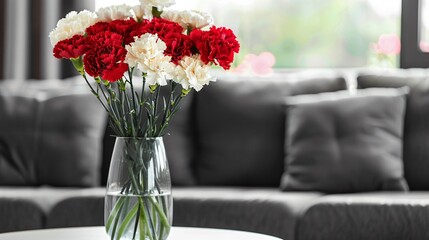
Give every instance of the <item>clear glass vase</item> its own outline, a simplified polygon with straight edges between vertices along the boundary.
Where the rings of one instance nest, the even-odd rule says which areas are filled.
[[[140,240],[165,240],[169,234],[172,223],[172,206],[171,183],[169,169],[162,138],[129,138],[117,137],[112,156],[106,189],[105,206],[105,225],[106,231],[112,240],[129,240],[133,239]]]

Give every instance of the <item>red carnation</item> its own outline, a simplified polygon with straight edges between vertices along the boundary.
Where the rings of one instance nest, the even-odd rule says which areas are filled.
[[[124,44],[126,45],[134,41],[133,36],[132,37],[130,33],[140,24],[137,22],[131,18],[132,19],[122,20],[115,20],[109,23],[109,31],[122,35],[124,39]]]
[[[228,29],[223,27],[217,28],[214,26],[208,31],[203,31],[198,29],[191,31],[190,37],[194,43],[198,50],[201,56],[201,60],[206,64],[212,62],[221,66],[226,70],[228,70],[234,58],[234,54],[239,52],[240,45],[236,39],[236,37],[231,29]]]
[[[139,24],[138,26],[134,26],[134,28],[129,35],[132,37],[139,36],[146,34],[146,33],[155,34],[163,41],[167,44],[167,48],[164,52],[164,54],[172,57],[172,62],[177,64],[184,56],[190,56],[192,53],[193,43],[188,36],[183,34],[184,29],[178,23],[164,19],[160,18],[154,18],[150,21],[147,21]]]
[[[73,38],[63,40],[57,43],[53,49],[53,53],[54,57],[59,58],[71,59],[72,58],[77,58],[81,56],[86,53],[89,49],[89,47],[83,35],[76,35],[72,37]]]
[[[85,31],[88,36],[96,35],[101,32],[108,31],[109,31],[110,26],[109,23],[105,22],[99,22],[87,28],[86,29]]]
[[[86,31],[87,35],[91,36],[96,35],[102,32],[106,32],[107,31],[119,34],[123,37],[124,43],[125,45],[130,43],[134,40],[132,35],[131,34],[141,23],[136,22],[135,20],[131,18],[132,19],[120,20],[115,20],[108,23],[106,22],[99,22],[87,28]]]
[[[85,71],[91,76],[96,77],[101,76],[105,80],[112,82],[119,80],[128,69],[128,65],[124,62],[126,54],[126,49],[122,45],[123,37],[117,33],[107,32],[102,32],[94,36],[90,36],[88,41],[91,45],[91,50],[86,53],[83,59]]]
[[[171,33],[181,33],[185,30],[178,23],[170,21],[165,19],[159,18],[153,18],[152,20],[140,25],[132,34],[134,36],[140,36],[147,33],[155,34],[159,35],[157,36],[162,39],[166,34]]]
[[[185,56],[189,56],[193,54],[192,53],[191,50],[193,46],[193,42],[191,41],[190,37],[181,33],[173,32],[169,33],[168,33],[161,39],[165,42],[167,47],[165,51],[164,50],[164,54],[172,57],[172,62],[176,64]]]

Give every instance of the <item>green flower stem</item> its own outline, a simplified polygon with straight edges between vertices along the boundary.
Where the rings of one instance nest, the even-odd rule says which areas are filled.
[[[152,112],[152,122],[151,131],[149,137],[151,137],[155,136],[156,128],[157,117],[156,116],[157,112],[158,98],[159,89],[158,87],[153,95],[153,98],[154,96],[152,103],[153,103]]]
[[[104,90],[104,88],[102,84],[101,83],[102,80],[99,78],[94,79],[96,80],[97,86],[97,93],[100,88],[101,92],[103,95],[106,102],[109,103],[110,99],[106,94]]]
[[[146,105],[148,114],[147,117],[148,117],[146,137],[156,137],[156,133],[157,113],[157,109],[159,93],[159,86],[157,85],[151,85],[149,86],[150,90],[150,101]]]
[[[168,232],[171,227],[164,212],[159,206],[158,200],[154,197],[150,197],[149,200],[140,198],[138,198],[138,203],[137,201],[129,212],[127,208],[124,208],[124,205],[128,205],[129,199],[125,197],[120,197],[116,203],[112,212],[108,219],[108,224],[105,225],[108,232],[112,226],[113,228],[111,235],[112,239],[120,239],[123,235],[125,231],[130,225],[134,216],[136,220],[134,231],[134,238],[137,230],[137,226],[140,233],[140,239],[143,236],[149,236],[150,239],[156,240],[161,239],[164,234],[164,231]],[[158,226],[154,225],[158,217],[161,221],[160,232],[159,237],[157,237],[156,230]],[[120,224],[118,221],[121,216],[123,211],[127,211],[124,219]],[[149,209],[150,205],[154,206],[152,209],[152,215]],[[148,231],[152,234],[147,235]],[[149,217],[153,215],[153,218]]]
[[[106,223],[106,229],[111,232],[112,239],[120,239],[128,228],[133,227],[134,231],[133,234],[135,239],[135,237],[138,230],[140,233],[140,239],[142,239],[146,236],[153,240],[162,240],[165,233],[171,228],[165,211],[167,211],[162,197],[147,196],[149,197],[147,198],[138,197],[134,206],[129,210],[128,206],[130,198],[124,197],[119,197],[118,201],[116,202]],[[141,158],[145,159],[148,158],[153,150],[141,146],[136,142],[133,141],[126,144],[124,149],[126,150],[125,154],[128,164],[129,181],[123,188],[122,192],[127,189],[131,194],[141,196],[145,195],[144,189],[146,189],[144,178],[137,173],[148,170],[144,163],[145,161],[141,162]],[[162,193],[158,183],[155,183],[157,189],[160,194]],[[125,215],[123,222],[119,222],[119,219]],[[134,226],[132,225],[134,221]]]
[[[85,73],[82,74],[82,75],[85,81],[89,87],[93,95],[97,96],[96,97],[102,105],[107,112],[109,112],[108,108],[106,106],[102,100],[101,100],[99,95],[98,92],[97,93],[89,82],[87,78]]]
[[[152,93],[152,98],[151,105],[152,103],[151,110],[151,118],[149,132],[148,137],[156,137],[157,129],[157,125],[158,117],[157,112],[158,114],[158,103],[160,91],[160,86],[157,85],[155,89],[156,90],[150,90],[155,92]]]
[[[109,105],[111,106],[112,111],[114,111],[117,117],[117,119],[120,125],[119,127],[120,131],[119,133],[117,132],[115,133],[119,136],[127,136],[128,134],[128,128],[127,130],[128,123],[126,117],[124,106],[123,91],[122,93],[121,87],[118,83],[118,97],[115,91],[113,90],[111,85],[109,82],[105,82],[105,87],[107,90],[109,94],[111,100]]]
[[[98,79],[97,83],[103,94],[107,100],[106,100],[110,109],[109,113],[114,122],[113,126],[111,125],[117,135],[121,136],[125,136],[126,132],[123,128],[121,120],[121,113],[118,108],[118,103],[117,105],[118,100],[115,92],[112,90],[111,85],[109,82],[105,81],[103,85],[102,84],[102,80]],[[107,97],[106,92],[105,94],[104,89],[106,89],[108,94],[109,94],[109,97]]]
[[[161,125],[158,135],[163,132],[166,123],[169,116],[171,112],[172,105],[174,104],[174,97],[176,86],[176,82],[175,84],[172,80],[170,83],[170,93],[168,101],[167,100],[168,104],[167,106],[164,106],[164,114]]]
[[[124,200],[127,198],[120,197],[116,203],[115,204],[114,208],[112,210],[106,223],[106,229],[110,229],[111,226],[115,219],[117,215],[120,211],[124,203]]]
[[[159,205],[157,199],[156,201],[155,197],[151,196],[149,199],[151,202],[155,207],[155,208],[159,215],[161,219],[161,221],[164,226],[168,226],[169,228],[169,223],[167,218],[165,214],[163,209],[161,209]]]
[[[118,233],[118,238],[119,240],[127,226],[131,223],[131,219],[135,216],[140,218],[150,230],[153,233],[148,236],[154,236],[153,240],[159,240],[156,237],[156,226],[154,226],[153,219],[149,219],[150,211],[149,206],[153,206],[152,210],[156,212],[156,215],[160,218],[162,225],[163,229],[170,229],[170,225],[166,216],[163,209],[158,205],[160,204],[155,197],[149,197],[149,203],[146,199],[138,198],[138,203],[135,204],[140,206],[137,208],[141,211],[135,210],[136,206],[128,213],[120,227]],[[132,187],[136,195],[144,195],[139,186],[143,186],[142,182],[139,184],[135,175],[133,166],[136,162],[131,160],[129,166],[128,164],[128,169]],[[139,229],[142,235],[147,231],[141,225]],[[118,215],[118,212],[112,211],[112,215]],[[138,152],[132,152],[128,154],[136,153]],[[143,163],[143,168],[147,169],[146,168]],[[136,216],[139,212],[140,216]],[[115,205],[114,209],[117,209]],[[155,216],[155,214],[152,215]]]
[[[137,233],[138,225],[140,220],[140,216],[139,212],[141,211],[140,208],[141,210],[141,206],[139,205],[135,218],[134,228],[133,231],[133,235],[132,239],[135,239]]]
[[[137,202],[131,210],[126,216],[121,224],[117,233],[117,239],[120,240],[124,232],[127,228],[131,222],[131,221],[135,215],[136,215],[139,208],[139,204]]]
[[[92,93],[98,100],[109,116],[109,124],[112,128],[117,136],[130,137],[157,137],[163,135],[178,107],[180,100],[186,96],[189,91],[182,89],[182,93],[180,98],[176,96],[176,83],[170,80],[171,90],[171,92],[167,102],[163,97],[164,106],[163,113],[158,113],[159,109],[159,96],[161,85],[148,86],[151,89],[149,97],[145,97],[146,77],[146,73],[142,73],[143,85],[140,96],[134,89],[133,78],[134,67],[127,70],[129,80],[125,76],[116,82],[118,86],[117,92],[113,90],[110,82],[104,80],[99,77],[94,78],[97,85],[96,89],[91,85],[85,73],[82,58],[70,59],[74,67],[84,78]],[[126,91],[126,83],[130,84],[131,92],[129,97]],[[156,16],[163,12],[154,7],[152,10]]]
[[[144,120],[145,114],[143,114],[143,111],[146,110],[145,106],[146,102],[145,95],[146,79],[144,73],[142,76],[143,83],[141,91],[141,93],[139,101],[139,115],[138,113],[139,126],[144,126]],[[140,136],[145,136],[147,131],[147,125],[146,128],[144,127],[141,128],[140,132]]]
[[[120,122],[119,122],[117,117],[114,112],[111,111],[107,106],[101,99],[98,89],[99,89],[100,85],[101,84],[97,83],[97,92],[89,82],[85,73],[83,72],[82,76],[89,87],[92,93],[97,99],[101,104],[105,110],[108,114],[110,118],[113,122],[114,123],[110,125],[113,127],[111,128],[116,129],[117,132],[120,128]],[[109,98],[108,98],[103,90],[103,88],[101,88],[101,91],[106,101],[107,102]]]
[[[132,68],[130,72],[130,70],[128,71],[129,79],[130,86],[131,90],[133,105],[133,109],[137,109],[136,98],[136,94],[134,90],[133,79],[133,74],[134,68]],[[135,122],[137,123],[136,119]]]
[[[128,137],[158,137],[164,134],[174,114],[178,111],[181,100],[186,96],[179,84],[169,80],[170,88],[169,96],[160,98],[161,85],[148,86],[151,91],[147,92],[146,73],[142,74],[143,87],[140,94],[134,89],[133,68],[128,70],[128,74],[114,83],[106,81],[99,77],[95,77],[95,83],[90,83],[83,68],[81,59],[75,59],[73,63],[75,67],[85,80],[92,93],[98,100],[109,116],[109,124],[117,136]],[[141,158],[146,159],[146,155],[153,149],[141,148],[136,145],[125,146],[127,150],[126,157],[129,162],[128,171],[130,177],[121,190],[122,195],[118,197],[106,221],[106,229],[109,233],[112,240],[118,240],[132,230],[133,240],[140,234],[140,239],[163,240],[171,228],[168,217],[169,209],[159,183],[155,179],[153,191],[158,192],[161,196],[146,196],[145,191],[148,187],[147,177],[140,173],[147,170],[146,161],[141,162]],[[133,202],[130,198],[124,195],[128,193],[137,196],[137,202]],[[129,83],[130,89],[126,90]]]
[[[116,129],[115,133],[120,136],[124,136],[126,134],[121,123],[123,123],[119,120],[121,120],[120,116],[119,118],[120,112],[117,105],[117,100],[113,100],[115,101],[111,102],[110,107],[112,112],[115,116],[115,120],[117,127],[117,131]]]
[[[116,234],[116,232],[120,217],[123,210],[127,211],[126,210],[128,209],[123,209],[124,205],[127,206],[129,202],[129,198],[124,197],[120,197],[118,201],[115,203],[115,207],[113,208],[116,208],[117,204],[120,204],[122,206],[118,207],[118,211],[114,213],[115,212],[111,212],[111,214],[108,219],[112,219],[113,222],[114,220],[113,227],[111,234],[111,240],[112,240],[116,239],[114,237]],[[110,230],[110,225],[108,228],[106,225],[106,229],[108,233]]]
[[[151,216],[151,214],[149,208],[149,204],[148,204],[146,199],[142,200],[143,199],[139,199],[140,204],[144,204],[143,205],[145,209],[143,210],[146,211],[147,216],[146,221],[148,227],[152,234],[149,235],[150,238],[154,240],[157,240],[157,236],[155,226],[153,225],[154,219],[150,219],[149,216]],[[155,218],[157,217],[155,216],[154,216]]]
[[[157,134],[158,136],[162,136],[164,133],[164,132],[168,126],[173,116],[179,109],[179,105],[184,96],[182,95],[181,94],[175,97],[174,98],[175,88],[172,88],[172,92],[173,100],[169,100],[169,104],[167,109],[168,110],[164,111],[164,118],[162,122],[158,133]]]
[[[129,136],[129,122],[128,122],[126,117],[127,115],[125,108],[126,104],[125,99],[125,94],[121,88],[121,85],[119,81],[118,83],[118,93],[120,101],[120,106],[121,114],[124,126],[123,126],[125,133],[126,131],[127,136]]]
[[[139,216],[140,214],[139,221],[139,226],[140,236],[144,236],[148,235],[146,233],[146,227],[145,225],[146,217],[144,213],[144,209],[141,209],[140,207]]]
[[[136,111],[132,108],[130,99],[129,98],[128,94],[125,93],[124,95],[125,103],[125,108],[126,108],[125,112],[128,113],[123,117],[127,118],[128,115],[128,119],[125,120],[129,123],[128,130],[129,134],[130,134],[135,137],[136,135],[136,130],[134,119],[134,111]]]

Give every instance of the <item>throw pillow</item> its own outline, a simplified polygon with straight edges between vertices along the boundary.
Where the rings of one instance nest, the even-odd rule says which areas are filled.
[[[340,193],[385,190],[407,190],[407,184],[403,177],[402,148],[402,136],[406,97],[407,89],[368,89],[357,92],[354,96],[345,91],[291,97],[286,100],[287,110],[287,121],[286,148],[287,156],[285,160],[286,167],[281,182],[281,189],[291,191],[318,191],[330,193]]]
[[[428,172],[429,166],[429,87],[429,74],[427,70],[419,69],[411,69],[392,72],[374,73],[370,73],[362,74],[358,77],[357,82],[359,88],[370,88],[377,87],[396,88],[406,86],[410,87],[410,92],[407,99],[407,105],[405,115],[404,129],[403,148],[404,174],[411,190],[429,190],[429,176]]]
[[[103,109],[91,93],[70,94],[59,96],[51,97],[42,102],[43,108],[39,135],[38,148],[38,153],[35,159],[39,183],[55,186],[99,186],[100,176],[102,145],[101,139],[105,126],[106,115]]]
[[[284,74],[268,78],[254,77],[223,76],[219,78],[217,83],[205,88],[196,97],[196,125],[197,139],[196,174],[199,184],[208,185],[263,186],[278,187],[284,165],[283,161],[284,155],[283,149],[284,141],[284,113],[282,109],[283,98],[298,93],[313,93],[342,90],[346,88],[344,79],[337,76],[301,76]]]
[[[29,97],[9,94],[5,92],[0,92],[0,181],[0,185],[35,185],[37,182],[36,178],[35,165],[33,159],[37,152],[37,144],[38,129],[40,126],[40,110],[41,106],[38,102],[36,95]]]

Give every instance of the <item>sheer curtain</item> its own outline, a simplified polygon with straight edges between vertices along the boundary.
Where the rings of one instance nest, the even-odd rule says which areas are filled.
[[[57,21],[71,11],[79,11],[85,9],[94,10],[94,0],[0,0],[0,73],[1,79],[12,79],[19,80],[32,79],[63,78],[76,75],[75,71],[69,62],[57,60],[52,55],[52,47],[48,38],[49,33],[55,26]]]

